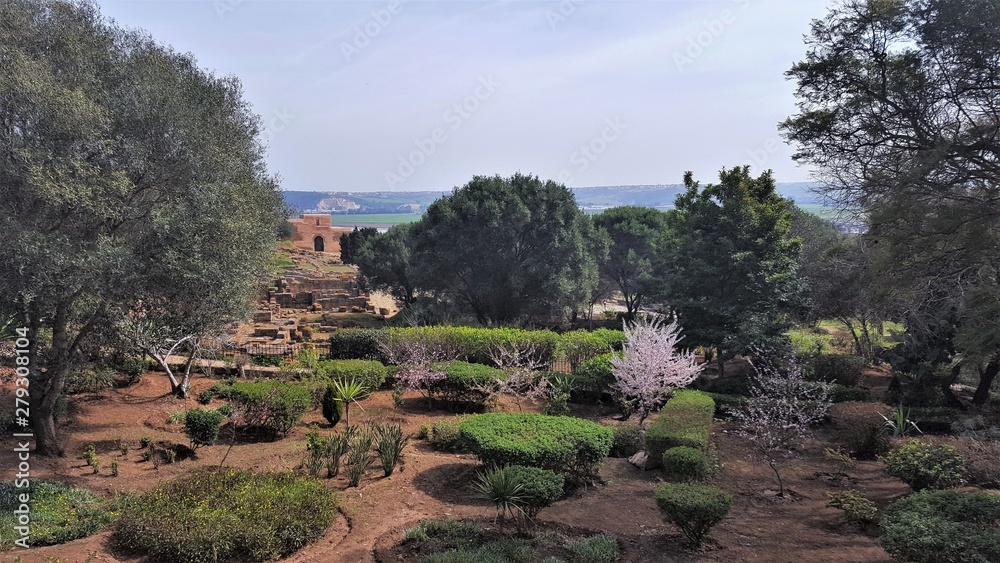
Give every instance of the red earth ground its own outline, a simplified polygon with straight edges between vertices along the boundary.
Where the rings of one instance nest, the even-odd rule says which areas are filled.
[[[776,497],[774,475],[766,465],[752,458],[747,445],[732,433],[727,421],[715,421],[712,430],[722,468],[710,481],[735,495],[732,511],[712,532],[708,544],[696,552],[684,546],[680,532],[660,519],[651,491],[664,479],[661,470],[641,471],[622,459],[606,459],[601,474],[603,483],[575,493],[540,512],[541,529],[571,530],[580,533],[608,532],[619,538],[624,562],[751,561],[796,562],[878,562],[891,560],[875,540],[845,523],[842,511],[826,507],[828,492],[854,488],[881,506],[909,492],[909,487],[884,474],[878,462],[859,462],[846,479],[836,477],[839,465],[823,457],[823,448],[831,445],[830,437],[821,431],[783,464],[782,473],[790,493],[786,498]],[[167,395],[168,383],[162,374],[150,373],[132,387],[111,389],[101,394],[70,397],[67,420],[59,426],[67,457],[31,459],[32,477],[59,480],[105,494],[146,490],[195,470],[218,466],[228,450],[229,431],[224,428],[220,445],[199,448],[195,457],[153,468],[151,463],[139,461],[139,441],[144,435],[163,443],[186,444],[182,426],[165,422],[173,412],[198,406],[194,399],[180,400]],[[406,561],[405,550],[394,549],[406,529],[426,518],[488,518],[492,508],[470,498],[467,486],[480,465],[473,456],[435,451],[426,442],[414,439],[406,451],[402,467],[388,479],[371,469],[358,488],[347,488],[343,476],[326,482],[341,497],[341,516],[325,537],[286,559],[295,563]],[[310,424],[329,427],[316,410],[282,440],[262,443],[237,443],[224,461],[226,466],[264,470],[292,470],[305,455],[305,437]],[[94,563],[145,561],[113,552],[108,545],[109,530],[62,545],[2,552],[0,561]],[[453,416],[445,411],[428,410],[419,394],[408,394],[403,408],[394,407],[389,392],[378,392],[351,410],[352,421],[376,420],[400,422],[406,432],[416,433],[422,424]],[[82,458],[85,446],[94,442],[106,468],[114,458],[120,461],[119,477],[112,477],[106,469],[94,476]],[[571,405],[575,415],[609,423],[616,412],[610,407]],[[192,382],[192,397],[216,381],[199,375]],[[11,448],[3,448],[0,467],[16,467]],[[127,441],[132,447],[126,458],[119,457],[117,442]],[[870,372],[868,386],[884,385],[884,378]]]

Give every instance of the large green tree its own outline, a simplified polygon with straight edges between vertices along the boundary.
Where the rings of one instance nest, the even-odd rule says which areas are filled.
[[[356,239],[358,245],[352,252],[352,260],[358,265],[361,281],[365,289],[384,291],[390,294],[399,304],[406,306],[415,302],[417,296],[413,271],[414,267],[411,260],[412,236],[412,224],[400,224],[392,227],[385,233],[375,233]]]
[[[28,330],[31,342],[31,413],[38,454],[61,454],[52,412],[85,341],[123,316],[142,313],[172,335],[203,334],[249,311],[257,281],[266,271],[283,213],[280,191],[264,168],[259,119],[252,114],[235,77],[219,77],[198,68],[190,55],[181,55],[138,32],[125,30],[102,18],[93,3],[31,0],[11,0],[0,3],[0,227],[6,235],[8,251],[0,254],[0,312],[13,313]]]
[[[413,224],[412,233],[414,243],[412,261],[417,287],[455,304],[484,325],[558,319],[587,302],[598,278],[596,258],[607,251],[602,238],[593,236],[593,226],[589,218],[581,212],[572,193],[563,185],[518,173],[509,178],[477,176],[465,185],[431,204],[421,221]]]
[[[640,309],[647,291],[648,280],[651,272],[651,259],[653,255],[654,241],[661,236],[667,227],[667,214],[659,210],[646,207],[622,206],[609,209],[595,216],[593,220],[596,228],[607,235],[610,243],[609,252],[606,259],[599,261],[599,269],[602,279],[609,281],[622,293],[626,307],[626,316],[629,321],[633,320]]]
[[[689,171],[684,178],[685,192],[677,197],[674,210],[669,213],[669,228],[658,245],[654,269],[655,283],[651,298],[677,314],[688,343],[717,349],[720,368],[724,359],[759,348],[780,347],[793,316],[799,313],[802,305],[802,286],[795,275],[800,242],[788,236],[794,203],[776,193],[774,180],[768,171],[753,179],[747,166],[721,170],[718,183],[701,187]]]
[[[954,311],[955,323],[952,362],[963,362],[982,373],[977,399],[985,396],[1000,367],[1000,327],[978,322],[1000,297],[996,256],[1000,255],[1000,57],[1000,5],[990,0],[883,0],[843,2],[811,27],[806,58],[792,67],[787,76],[797,81],[798,112],[783,124],[784,135],[798,147],[796,158],[815,167],[828,195],[866,214],[869,222],[868,240],[882,248],[876,272],[896,301],[907,306],[908,332],[938,326],[935,311]],[[987,338],[961,337],[965,326],[991,331]],[[933,335],[910,335],[918,342],[947,332],[938,331]]]

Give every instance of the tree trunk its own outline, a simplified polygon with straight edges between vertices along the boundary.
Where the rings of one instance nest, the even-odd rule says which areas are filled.
[[[945,398],[946,406],[957,408],[961,410],[967,410],[967,406],[957,397],[951,388],[952,384],[956,381],[961,371],[961,364],[957,364],[952,367],[949,377],[942,381],[941,390]]]
[[[725,373],[725,363],[724,356],[720,348],[717,352],[718,378],[724,377]]]
[[[972,401],[976,405],[984,405],[989,401],[990,395],[990,390],[993,382],[998,374],[1000,374],[1000,358],[995,358],[989,362],[984,370],[980,370],[980,380]]]
[[[64,456],[64,451],[58,441],[54,416],[56,404],[63,391],[70,368],[72,348],[68,333],[68,304],[58,304],[53,321],[52,353],[44,376],[38,371],[33,372],[34,378],[30,388],[41,391],[31,394],[31,404],[36,447],[35,454],[43,456]],[[31,336],[33,340],[37,339],[37,332]],[[38,370],[37,363],[33,370]]]

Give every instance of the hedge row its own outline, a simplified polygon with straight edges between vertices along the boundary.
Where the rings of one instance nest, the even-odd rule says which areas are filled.
[[[545,364],[556,360],[567,361],[575,366],[597,355],[621,349],[624,341],[624,332],[615,330],[602,329],[591,332],[580,330],[560,334],[547,330],[528,330],[512,328],[485,328],[469,327],[430,326],[426,327],[401,327],[385,329],[343,329],[332,333],[330,341],[330,359],[361,359],[387,361],[380,348],[380,342],[418,341],[442,350],[454,358],[473,363],[492,365],[491,352],[501,346],[533,346],[539,360]]]
[[[219,395],[229,399],[243,414],[243,419],[247,427],[259,427],[274,433],[287,434],[288,430],[297,423],[312,404],[312,395],[306,387],[296,384],[271,381],[262,381],[258,382],[237,382],[220,391]]]
[[[489,394],[483,389],[489,387],[492,383],[507,377],[503,371],[486,365],[470,363],[462,361],[454,361],[434,366],[444,372],[446,377],[431,384],[429,388],[429,394],[436,401],[441,401],[446,408],[454,411],[479,410],[485,407],[485,403],[489,398]]]
[[[463,421],[460,427],[461,438],[483,463],[497,465],[522,465],[547,469],[564,475],[576,482],[587,481],[595,476],[602,461],[610,452],[613,442],[613,433],[611,429],[591,421],[572,417],[514,413],[489,413],[473,416]]]
[[[350,359],[346,360],[329,360],[318,362],[314,375],[334,381],[345,381],[353,379],[364,384],[366,390],[371,391],[379,389],[384,383],[391,370],[392,369],[375,360]]]
[[[649,455],[654,459],[661,459],[664,452],[672,447],[685,446],[702,449],[707,447],[710,433],[709,429],[715,410],[715,404],[712,398],[704,392],[683,389],[677,391],[673,397],[667,401],[660,414],[650,425],[646,433],[646,445]]]

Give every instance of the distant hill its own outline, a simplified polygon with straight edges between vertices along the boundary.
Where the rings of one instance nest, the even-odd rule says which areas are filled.
[[[298,213],[314,212],[338,215],[368,214],[422,213],[428,205],[449,191],[397,192],[340,192],[284,191],[284,197],[289,206]],[[668,208],[672,206],[676,196],[684,190],[681,184],[639,185],[605,186],[572,188],[580,208],[594,212],[607,208],[628,205],[646,207]],[[820,205],[824,202],[821,197],[811,192],[812,183],[777,183],[778,192],[801,205],[807,204]]]

